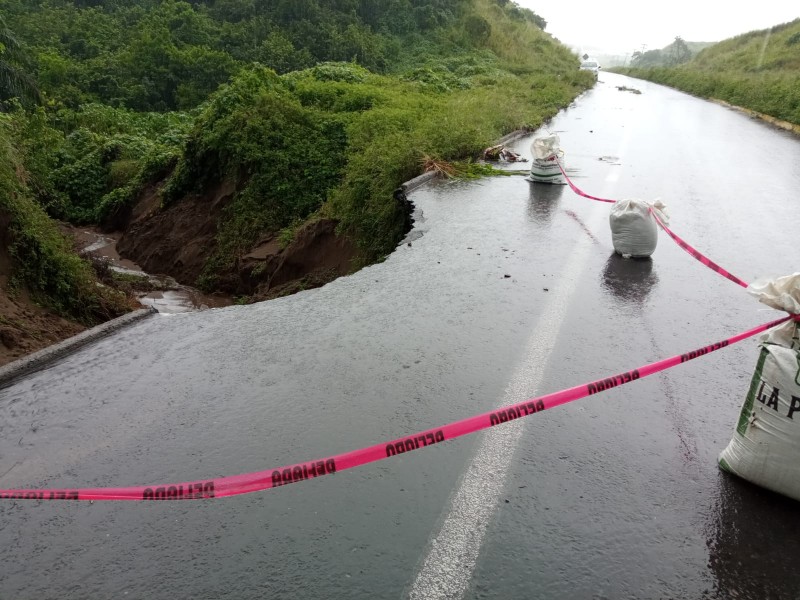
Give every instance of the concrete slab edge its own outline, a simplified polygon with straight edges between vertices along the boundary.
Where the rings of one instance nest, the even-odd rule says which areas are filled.
[[[427,172],[403,183],[400,185],[400,189],[405,193],[408,193],[437,177],[437,174],[434,172]]]
[[[710,101],[747,115],[753,118],[757,118],[779,128],[800,136],[800,124],[797,124],[779,119],[770,115],[765,114],[748,108],[735,105],[723,100],[715,98],[709,98]]]
[[[500,138],[497,142],[499,144],[507,144],[517,140],[530,134],[536,130],[530,129],[521,129],[512,132]]]
[[[67,355],[88,344],[104,337],[126,326],[158,312],[155,308],[150,307],[134,311],[99,325],[24,357],[0,367],[0,387],[21,376],[27,375],[40,369],[54,361]]]

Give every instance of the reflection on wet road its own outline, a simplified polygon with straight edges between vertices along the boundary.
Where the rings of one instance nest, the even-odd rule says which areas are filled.
[[[651,261],[627,261],[612,255],[607,206],[577,197],[565,186],[544,187],[515,176],[465,183],[440,183],[415,191],[416,229],[387,261],[313,291],[256,305],[152,317],[0,391],[0,487],[137,485],[248,472],[347,451],[490,409],[511,397],[553,391],[689,350],[774,318],[741,289],[693,260],[663,235]],[[792,559],[800,550],[800,511],[793,503],[720,473],[715,458],[730,438],[756,359],[756,344],[746,342],[665,373],[523,420],[510,445],[492,446],[488,435],[471,436],[318,480],[227,500],[153,503],[0,503],[0,590],[9,597],[74,597],[397,598],[414,594],[414,586],[460,498],[483,509],[456,584],[425,588],[424,597],[517,598],[794,598],[800,584]],[[796,271],[800,145],[797,139],[731,111],[648,83],[635,82],[641,96],[616,91],[626,79],[605,73],[600,84],[554,121],[579,186],[600,197],[661,199],[671,208],[673,229],[744,280]],[[476,469],[487,446],[504,452],[503,461]],[[513,148],[527,155],[530,139]]]
[[[626,259],[613,252],[607,260],[602,273],[602,283],[605,289],[622,302],[641,306],[646,303],[648,294],[658,283],[658,276],[654,271],[653,258]]]

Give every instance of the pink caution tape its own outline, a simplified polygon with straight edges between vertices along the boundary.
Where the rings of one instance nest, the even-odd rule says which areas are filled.
[[[650,211],[655,218],[659,226],[682,248],[692,256],[706,266],[737,284],[743,287],[747,288],[748,284],[741,279],[732,274],[698,251],[674,233],[662,222],[651,208]],[[577,195],[594,200],[611,203],[615,203],[615,200],[599,198],[588,194],[579,189],[569,178],[562,166],[560,162],[557,163],[565,179],[570,187]]]
[[[181,500],[215,498],[266,490],[327,475],[416,450],[498,425],[629,383],[694,359],[760,333],[794,318],[800,320],[800,316],[789,316],[757,327],[722,341],[620,374],[528,400],[405,437],[330,457],[257,472],[199,481],[131,487],[113,488],[0,490],[0,499],[73,500]]]
[[[706,266],[742,287],[747,288],[748,284],[741,279],[732,274],[702,254],[678,236],[668,228],[651,208],[650,211],[658,224],[677,244],[693,257]]]
[[[561,162],[556,159],[558,165],[566,181],[569,186],[577,195],[590,199],[603,202],[610,203],[616,203],[616,200],[610,199],[606,199],[593,196],[586,193],[581,190],[576,186],[575,186],[566,173],[566,172],[561,164]]]

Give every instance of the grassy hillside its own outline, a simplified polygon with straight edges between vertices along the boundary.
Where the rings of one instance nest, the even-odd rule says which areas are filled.
[[[163,184],[162,211],[226,182],[235,190],[214,227],[217,233],[198,284],[217,290],[222,279],[259,240],[274,234],[287,241],[303,222],[323,216],[337,219],[341,232],[359,243],[362,264],[377,260],[392,250],[402,233],[404,214],[392,194],[399,183],[422,172],[424,161],[468,159],[499,136],[522,127],[536,127],[593,82],[589,74],[577,71],[577,58],[543,31],[544,21],[534,13],[506,0],[226,0],[181,2],[177,0],[0,0],[0,6],[44,101],[38,108],[6,101],[12,146],[26,175],[26,194],[51,216],[77,223],[120,224],[143,189]],[[0,102],[10,94],[0,84]]]
[[[715,45],[715,42],[694,42],[686,41],[686,44],[693,56],[698,54],[701,51],[714,45]]]
[[[800,124],[800,19],[770,29],[750,32],[721,42],[703,50],[693,59],[684,65],[674,68],[636,69],[620,70],[627,74],[672,86],[700,96],[719,99],[796,124]]]
[[[519,44],[520,25],[545,26],[544,19],[508,0],[475,3],[469,0],[79,0],[0,0],[0,11],[10,29],[29,50],[32,74],[44,92],[73,109],[89,101],[144,111],[187,110],[205,101],[210,93],[245,66],[257,61],[281,74],[310,67],[325,61],[355,62],[375,73],[397,72],[429,56],[447,57],[487,45],[496,51],[502,41],[509,45],[504,54]]]
[[[764,30],[750,32],[720,42],[700,53],[693,62],[692,68],[711,72],[732,72],[756,74],[763,73],[774,73],[797,74],[800,70],[800,19]]]

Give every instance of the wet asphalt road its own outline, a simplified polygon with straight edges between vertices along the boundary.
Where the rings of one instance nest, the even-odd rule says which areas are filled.
[[[484,411],[505,402],[569,387],[696,348],[777,317],[735,285],[699,264],[662,235],[653,261],[625,261],[612,255],[607,206],[577,197],[566,187],[539,186],[514,176],[474,182],[433,184],[415,192],[417,226],[389,260],[321,288],[262,304],[150,318],[0,391],[0,487],[94,487],[191,480],[259,470],[351,450]],[[800,596],[800,505],[720,473],[715,460],[730,438],[756,359],[756,342],[747,341],[659,375],[524,419],[509,448],[480,434],[299,485],[217,501],[166,503],[1,502],[0,509],[0,598],[397,598],[408,597],[529,598],[793,598]],[[559,134],[577,185],[596,196],[660,198],[671,208],[673,230],[745,281],[799,270],[800,140],[733,111],[651,84],[605,73],[599,84],[549,125]],[[445,530],[458,494],[472,478],[483,484],[456,521],[481,504],[463,555]],[[444,577],[421,578],[433,549]],[[474,453],[483,448],[506,457],[487,463]],[[616,90],[623,82],[644,92],[640,96]],[[527,155],[529,139],[516,146]]]

